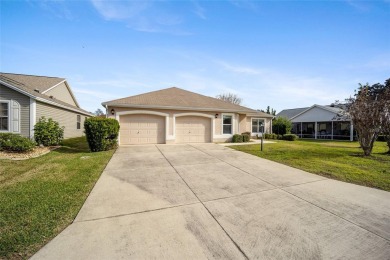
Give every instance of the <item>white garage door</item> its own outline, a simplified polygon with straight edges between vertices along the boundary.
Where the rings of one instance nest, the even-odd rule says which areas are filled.
[[[165,143],[165,117],[153,115],[141,114],[136,114],[134,115],[126,115],[120,116],[120,144],[148,144]]]
[[[176,143],[200,143],[211,142],[211,120],[210,118],[194,116],[187,116],[183,117],[176,117]]]

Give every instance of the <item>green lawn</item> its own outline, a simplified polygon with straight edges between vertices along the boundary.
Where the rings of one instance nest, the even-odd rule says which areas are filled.
[[[357,142],[325,141],[319,141],[301,140],[292,142],[286,141],[278,141],[272,144],[264,144],[264,151],[260,152],[260,145],[231,146],[231,148],[258,156],[267,159],[330,178],[385,190],[390,192],[390,155],[384,153],[388,150],[386,142],[376,142],[371,157],[362,157],[363,153]]]
[[[85,137],[65,140],[62,147],[38,158],[20,161],[0,160],[0,259],[24,259],[29,257],[66,227],[73,221],[84,202],[112,155],[114,151],[90,153]]]

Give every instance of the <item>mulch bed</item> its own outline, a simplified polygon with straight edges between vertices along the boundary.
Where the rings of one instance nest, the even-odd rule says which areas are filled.
[[[31,151],[21,153],[13,152],[0,151],[0,159],[23,160],[29,159],[31,158],[35,158],[43,155],[48,153],[53,150],[58,148],[60,146],[52,146],[50,147],[36,147]]]

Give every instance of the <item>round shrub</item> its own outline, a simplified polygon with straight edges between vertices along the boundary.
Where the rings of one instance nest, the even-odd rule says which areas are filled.
[[[0,151],[22,152],[24,152],[32,150],[35,146],[36,145],[34,141],[30,140],[29,138],[23,137],[17,134],[7,133],[0,133]]]
[[[64,131],[64,127],[60,127],[58,122],[55,121],[50,118],[46,120],[46,118],[45,117],[41,117],[35,125],[34,128],[34,138],[37,144],[46,146],[59,145],[63,140]]]
[[[298,139],[298,136],[294,134],[287,134],[283,135],[283,140],[292,141],[294,141]]]
[[[239,134],[235,134],[234,136],[233,134],[232,142],[235,143],[242,143],[243,141],[243,136]]]
[[[249,142],[250,140],[250,133],[244,132],[246,133],[242,133],[242,141],[245,142]]]
[[[118,136],[120,127],[118,121],[114,119],[108,118],[92,117],[85,120],[84,124],[85,132],[89,147],[92,152],[104,151],[112,149],[117,146]]]
[[[291,133],[292,126],[292,122],[286,117],[276,117],[272,122],[272,129],[273,133],[280,135],[289,134]]]

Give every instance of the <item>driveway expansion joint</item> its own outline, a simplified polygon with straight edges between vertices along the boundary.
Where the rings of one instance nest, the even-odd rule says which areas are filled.
[[[279,187],[267,181],[262,179],[257,176],[253,175],[248,172],[233,165],[228,162],[218,158],[192,145],[190,146],[200,151],[229,165],[256,178],[261,180],[275,187],[275,189],[270,189],[273,190],[278,190],[278,189],[291,195],[314,206],[325,211],[329,213],[362,229],[389,242],[390,242],[390,239],[384,237],[367,229],[356,223],[352,221],[340,216],[333,212],[313,203],[285,190],[285,188],[302,185],[310,183],[324,181],[329,180],[328,178],[324,177],[323,176],[324,179],[312,181],[309,182],[296,184],[287,186],[283,186]]]
[[[390,242],[390,239],[389,239],[378,234],[372,231],[367,229],[360,225],[348,219],[338,215],[335,213],[327,209],[316,204],[298,196],[298,195],[292,193],[286,190],[283,189],[289,187],[283,187],[285,188],[280,188],[280,190],[285,192],[301,200],[329,213],[330,214],[339,218],[349,223],[370,233],[387,241]]]
[[[272,188],[270,189],[262,190],[250,192],[238,194],[236,195],[228,196],[214,199],[206,200],[202,201],[205,203],[221,200],[233,198],[235,198],[248,195],[255,194],[256,194],[269,191],[277,190],[280,188]]]
[[[276,188],[281,188],[265,180],[260,178],[257,176],[253,175],[250,173],[238,167],[233,165],[228,162],[214,156],[206,152],[191,145],[191,147],[192,147],[218,160],[224,163],[225,163],[230,166],[249,175],[258,179],[270,185],[275,187]]]
[[[136,215],[151,212],[160,211],[168,209],[183,207],[191,205],[200,204],[200,202],[195,202],[193,203],[183,204],[171,206],[160,208],[153,209],[135,212],[122,214],[114,215],[105,217],[90,219],[83,220],[77,221],[72,222],[74,223],[88,222],[92,221],[108,219],[127,216],[134,215]]]
[[[197,195],[191,188],[178,171],[165,156],[161,150],[156,146],[157,148],[165,158],[175,171],[177,174],[191,191],[194,195],[207,211],[214,220],[227,236],[230,240],[236,247],[245,258],[245,259],[249,259],[249,258],[245,253],[242,248],[238,245],[236,241],[234,241],[232,237],[230,235],[225,229],[219,222],[207,207],[200,199]]]

